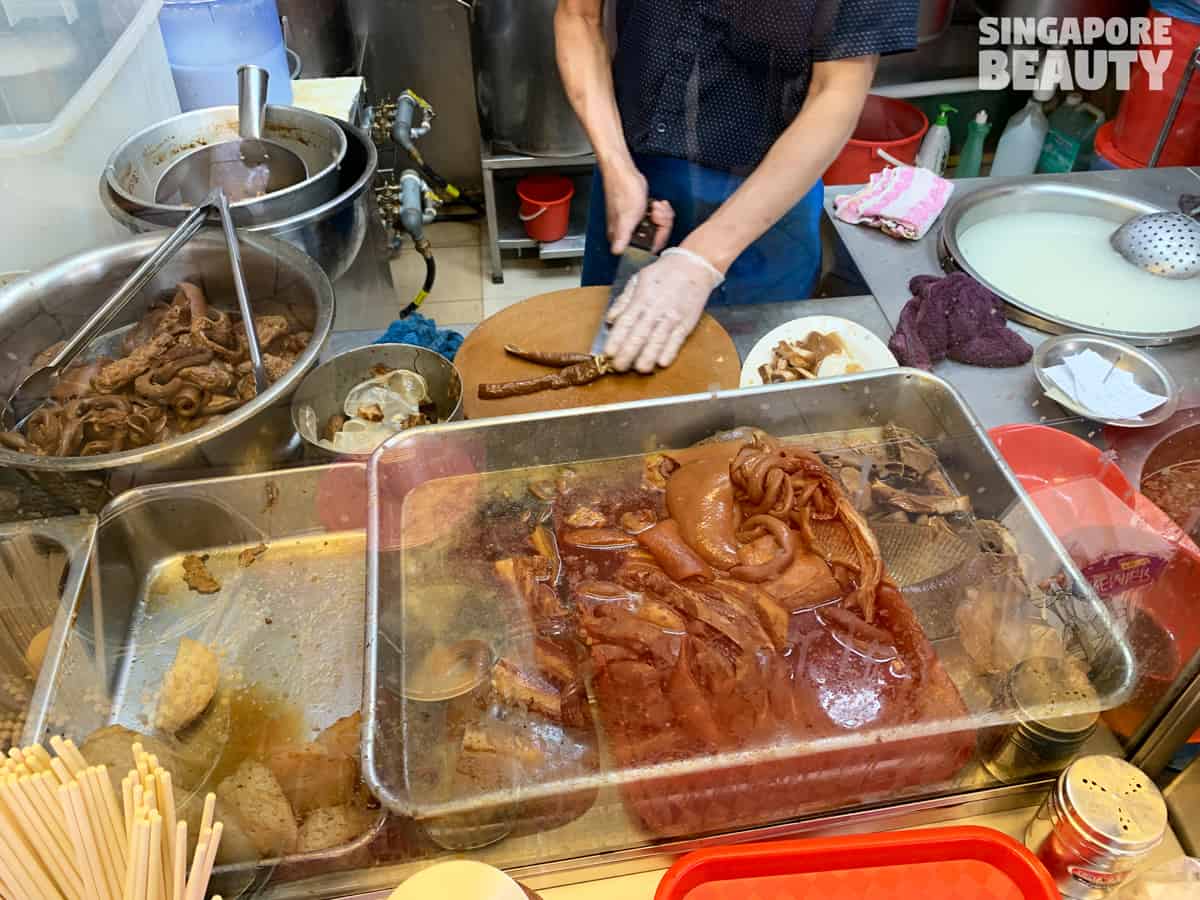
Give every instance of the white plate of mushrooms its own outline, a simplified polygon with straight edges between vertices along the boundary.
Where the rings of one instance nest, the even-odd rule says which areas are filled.
[[[793,382],[898,366],[897,361],[882,340],[865,327],[847,319],[824,315],[815,315],[797,319],[773,329],[756,343],[743,362],[740,385],[744,387]]]

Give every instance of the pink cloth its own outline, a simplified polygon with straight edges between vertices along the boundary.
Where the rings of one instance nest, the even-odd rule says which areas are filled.
[[[842,195],[835,198],[835,214],[840,220],[852,224],[864,223],[877,228],[894,237],[915,240],[921,239],[937,220],[954,190],[953,183],[922,168],[905,166],[888,168],[870,176],[869,184],[853,195]]]

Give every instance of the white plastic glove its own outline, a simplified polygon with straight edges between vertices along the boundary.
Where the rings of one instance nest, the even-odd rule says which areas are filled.
[[[666,367],[673,363],[684,342],[699,321],[710,295],[724,280],[724,276],[702,256],[685,249],[676,247],[665,250],[657,261],[648,266],[632,279],[608,312],[607,319],[612,327],[604,352],[618,371],[628,371],[631,366],[643,373],[652,373],[656,366]]]

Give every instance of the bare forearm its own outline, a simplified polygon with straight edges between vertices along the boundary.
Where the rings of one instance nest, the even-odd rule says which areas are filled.
[[[616,102],[608,49],[603,30],[603,0],[559,0],[555,15],[556,53],[560,75],[570,102],[589,138],[602,170],[614,166],[633,165],[626,143]]]
[[[764,159],[733,195],[701,226],[684,241],[682,246],[699,254],[724,273],[740,254],[785,215],[812,187],[840,152],[855,128],[874,73],[875,59],[869,57],[822,65],[833,67],[824,78],[815,77],[809,96],[796,118],[775,143]]]

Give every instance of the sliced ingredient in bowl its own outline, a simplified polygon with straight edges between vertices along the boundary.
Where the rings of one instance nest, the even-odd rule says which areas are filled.
[[[826,333],[812,331],[802,341],[779,341],[773,349],[770,362],[759,366],[759,374],[764,384],[782,383],[810,379],[828,375],[845,374],[863,371],[863,367],[853,359],[841,337],[836,332]]]

